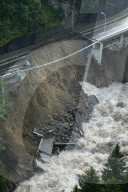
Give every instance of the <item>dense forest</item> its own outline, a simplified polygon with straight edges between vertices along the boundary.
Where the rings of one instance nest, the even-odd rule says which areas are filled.
[[[47,30],[56,27],[60,26],[64,15],[64,12],[62,15],[62,11],[60,7],[60,9],[56,9],[52,6],[49,6],[48,0],[0,0],[0,47],[6,44],[11,40],[18,37],[24,36],[25,34],[32,33],[41,29],[43,29]],[[98,1],[99,0],[88,0],[84,1],[80,0],[68,0],[71,5],[71,6],[76,8],[76,9],[80,10],[81,6],[88,11],[95,6]],[[57,0],[59,1],[59,3],[64,1],[61,0]]]
[[[47,28],[54,27],[60,25],[60,21],[59,17],[58,10],[53,9],[53,8],[48,6],[47,1],[43,0],[11,0],[13,1],[7,0],[0,0],[0,46],[4,45],[12,39],[18,37],[25,35],[25,34],[33,32],[38,29],[43,27]]]

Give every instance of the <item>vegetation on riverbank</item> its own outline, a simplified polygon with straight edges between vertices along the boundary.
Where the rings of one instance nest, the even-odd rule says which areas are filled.
[[[5,120],[6,118],[7,110],[12,108],[12,103],[9,103],[8,100],[7,92],[5,90],[5,85],[4,80],[3,82],[0,78],[0,120]],[[7,191],[8,179],[2,166],[1,160],[0,162],[0,192],[5,192]],[[1,127],[0,128],[0,153],[4,150],[5,150],[3,138],[3,133]]]
[[[110,155],[109,156],[107,162],[104,167],[100,178],[96,171],[92,166],[88,171],[87,169],[81,177],[80,175],[79,182],[79,188],[77,185],[75,186],[73,191],[71,192],[127,192],[128,190],[128,168],[126,165],[126,163],[124,155],[120,150],[120,146],[117,144]]]
[[[3,168],[2,167],[1,162],[0,164],[0,192],[6,192],[7,191],[8,179]]]

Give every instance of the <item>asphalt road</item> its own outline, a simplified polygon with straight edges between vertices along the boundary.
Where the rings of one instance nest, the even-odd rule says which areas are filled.
[[[106,25],[105,32],[104,34],[104,28],[103,26],[101,30],[100,28],[98,32],[98,30],[94,30],[93,39],[100,40],[98,41],[103,40],[104,40],[112,37],[124,32],[128,31],[128,17],[124,18],[112,24],[109,24],[107,27]]]

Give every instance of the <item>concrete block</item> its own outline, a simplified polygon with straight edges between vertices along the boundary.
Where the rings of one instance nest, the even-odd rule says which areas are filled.
[[[53,146],[54,138],[50,138],[46,139],[47,138],[42,138],[41,140],[38,148],[40,152],[44,152],[43,153],[51,155],[52,154]]]
[[[40,153],[40,155],[41,159],[45,162],[50,163],[51,157],[52,156],[44,153]]]

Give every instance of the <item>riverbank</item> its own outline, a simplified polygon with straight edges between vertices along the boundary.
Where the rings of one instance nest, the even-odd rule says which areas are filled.
[[[58,156],[53,156],[49,164],[40,164],[40,167],[43,168],[44,172],[40,174],[37,174],[28,181],[23,182],[16,190],[16,192],[20,192],[21,191],[26,192],[26,189],[33,190],[38,190],[38,192],[53,192],[65,190],[65,192],[70,192],[73,188],[78,182],[78,176],[84,173],[83,171],[93,165],[99,173],[102,169],[103,165],[106,161],[109,154],[115,144],[119,143],[124,154],[126,155],[128,154],[127,143],[127,139],[126,135],[128,134],[127,125],[127,113],[128,103],[127,96],[128,84],[114,83],[107,88],[98,88],[88,83],[83,83],[83,89],[88,96],[93,94],[98,98],[99,102],[95,107],[89,122],[83,123],[84,130],[84,134],[85,138],[80,138],[76,145],[75,149],[71,151],[66,150],[61,152]]]

